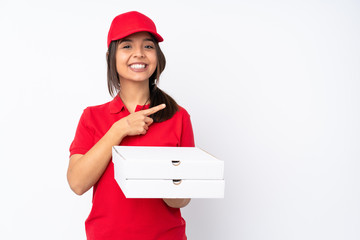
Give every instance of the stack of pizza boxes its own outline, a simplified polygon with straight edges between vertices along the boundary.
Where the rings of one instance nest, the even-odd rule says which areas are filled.
[[[119,185],[124,194],[128,198],[224,198],[224,165],[223,161],[218,159],[199,148],[195,147],[147,147],[125,146],[114,146],[112,150],[112,155],[114,166],[114,171],[115,179]]]

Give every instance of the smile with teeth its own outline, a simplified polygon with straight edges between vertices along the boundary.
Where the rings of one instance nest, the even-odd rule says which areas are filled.
[[[146,64],[132,64],[131,63],[130,68],[137,69],[144,69],[146,66]]]

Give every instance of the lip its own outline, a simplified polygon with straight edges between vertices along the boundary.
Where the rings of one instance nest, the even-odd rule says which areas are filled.
[[[130,71],[139,72],[143,72],[147,70],[148,66],[149,65],[143,62],[135,62],[128,65],[128,67],[132,70]],[[135,65],[133,64],[138,64],[145,65],[145,68],[141,68],[137,69],[131,67],[131,65]]]

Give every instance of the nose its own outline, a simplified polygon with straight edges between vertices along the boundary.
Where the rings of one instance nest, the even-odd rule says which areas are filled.
[[[141,47],[137,47],[136,49],[135,47],[134,56],[135,57],[143,58],[145,56],[144,53],[144,49]]]

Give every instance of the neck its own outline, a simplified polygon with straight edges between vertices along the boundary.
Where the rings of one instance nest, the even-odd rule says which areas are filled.
[[[129,111],[131,113],[135,111],[137,105],[143,105],[147,103],[149,103],[150,94],[149,85],[148,81],[135,82],[123,81],[120,80],[120,90],[119,95],[126,107]]]

